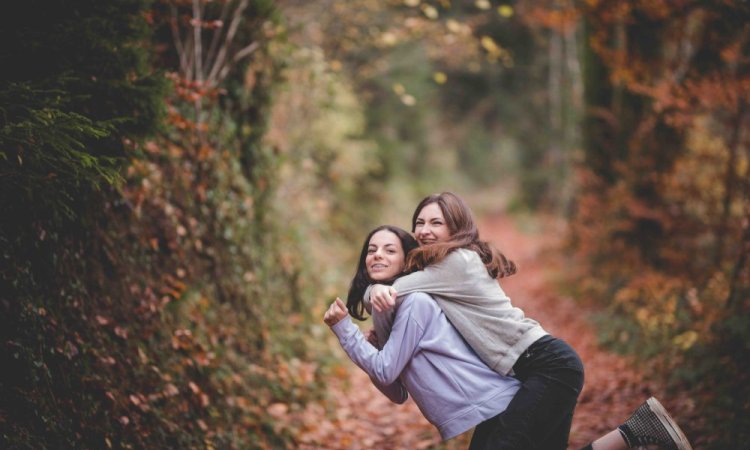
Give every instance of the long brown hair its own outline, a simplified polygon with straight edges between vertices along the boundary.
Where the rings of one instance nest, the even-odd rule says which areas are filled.
[[[438,205],[444,217],[451,237],[446,241],[423,246],[411,251],[407,258],[406,271],[420,270],[429,265],[439,262],[451,252],[460,248],[470,249],[478,253],[489,274],[493,278],[501,278],[512,275],[517,272],[516,264],[493,246],[486,242],[479,239],[479,233],[471,211],[467,204],[458,196],[450,192],[443,192],[425,197],[417,206],[412,218],[412,233],[416,228],[416,224],[419,214],[425,206],[434,203]]]

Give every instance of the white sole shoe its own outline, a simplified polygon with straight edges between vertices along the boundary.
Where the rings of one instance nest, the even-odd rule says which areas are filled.
[[[668,413],[661,403],[656,398],[652,397],[646,401],[649,407],[665,428],[677,446],[678,450],[693,450],[687,438],[681,429]]]

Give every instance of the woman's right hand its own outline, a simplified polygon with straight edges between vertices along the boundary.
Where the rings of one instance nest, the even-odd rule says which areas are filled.
[[[371,287],[370,294],[370,301],[374,309],[378,312],[384,312],[394,307],[396,302],[397,292],[394,287],[378,284],[376,284]]]
[[[348,312],[346,306],[341,299],[337,297],[335,301],[330,305],[328,310],[324,313],[324,321],[327,325],[331,327],[347,316]]]

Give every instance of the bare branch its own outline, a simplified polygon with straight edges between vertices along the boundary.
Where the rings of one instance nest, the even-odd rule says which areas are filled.
[[[178,55],[180,63],[180,69],[183,74],[186,70],[186,58],[185,51],[180,34],[178,23],[178,16],[177,9],[173,4],[170,9],[171,9],[171,13],[170,26],[174,42]]]
[[[217,78],[216,82],[218,83],[224,80],[228,74],[230,70],[230,66],[229,65],[225,65],[217,76]]]
[[[236,53],[233,58],[233,62],[238,62],[243,58],[249,55],[255,51],[260,47],[259,43],[256,41],[245,47]]]
[[[201,33],[202,29],[202,11],[200,5],[200,0],[193,0],[193,20],[192,24],[193,28],[194,52],[194,60],[196,80],[201,81],[203,80],[202,53]]]
[[[231,45],[242,18],[242,14],[247,6],[248,4],[248,0],[242,0],[233,13],[232,22],[230,26],[226,37],[208,76],[207,79],[211,85],[215,84],[217,77],[222,70],[227,54],[228,50]]]
[[[192,81],[194,78],[194,65],[193,61],[194,53],[193,49],[194,41],[193,39],[188,37],[185,46],[185,70],[182,76],[188,81]]]
[[[221,26],[217,27],[214,31],[211,44],[209,48],[209,51],[204,61],[206,67],[212,67],[212,63],[215,59],[217,50],[218,50],[222,35],[226,28],[225,25],[229,13],[231,0],[228,0],[224,2],[219,20],[221,21]]]

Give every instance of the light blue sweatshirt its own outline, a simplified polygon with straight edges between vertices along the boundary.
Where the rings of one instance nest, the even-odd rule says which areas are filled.
[[[407,295],[398,307],[390,336],[380,352],[369,343],[348,315],[332,327],[345,351],[353,361],[369,375],[375,385],[394,403],[406,402],[408,392],[429,422],[436,426],[443,439],[449,439],[504,411],[520,386],[519,380],[501,375],[489,368],[466,343],[450,323],[436,302],[427,294],[419,292]]]

